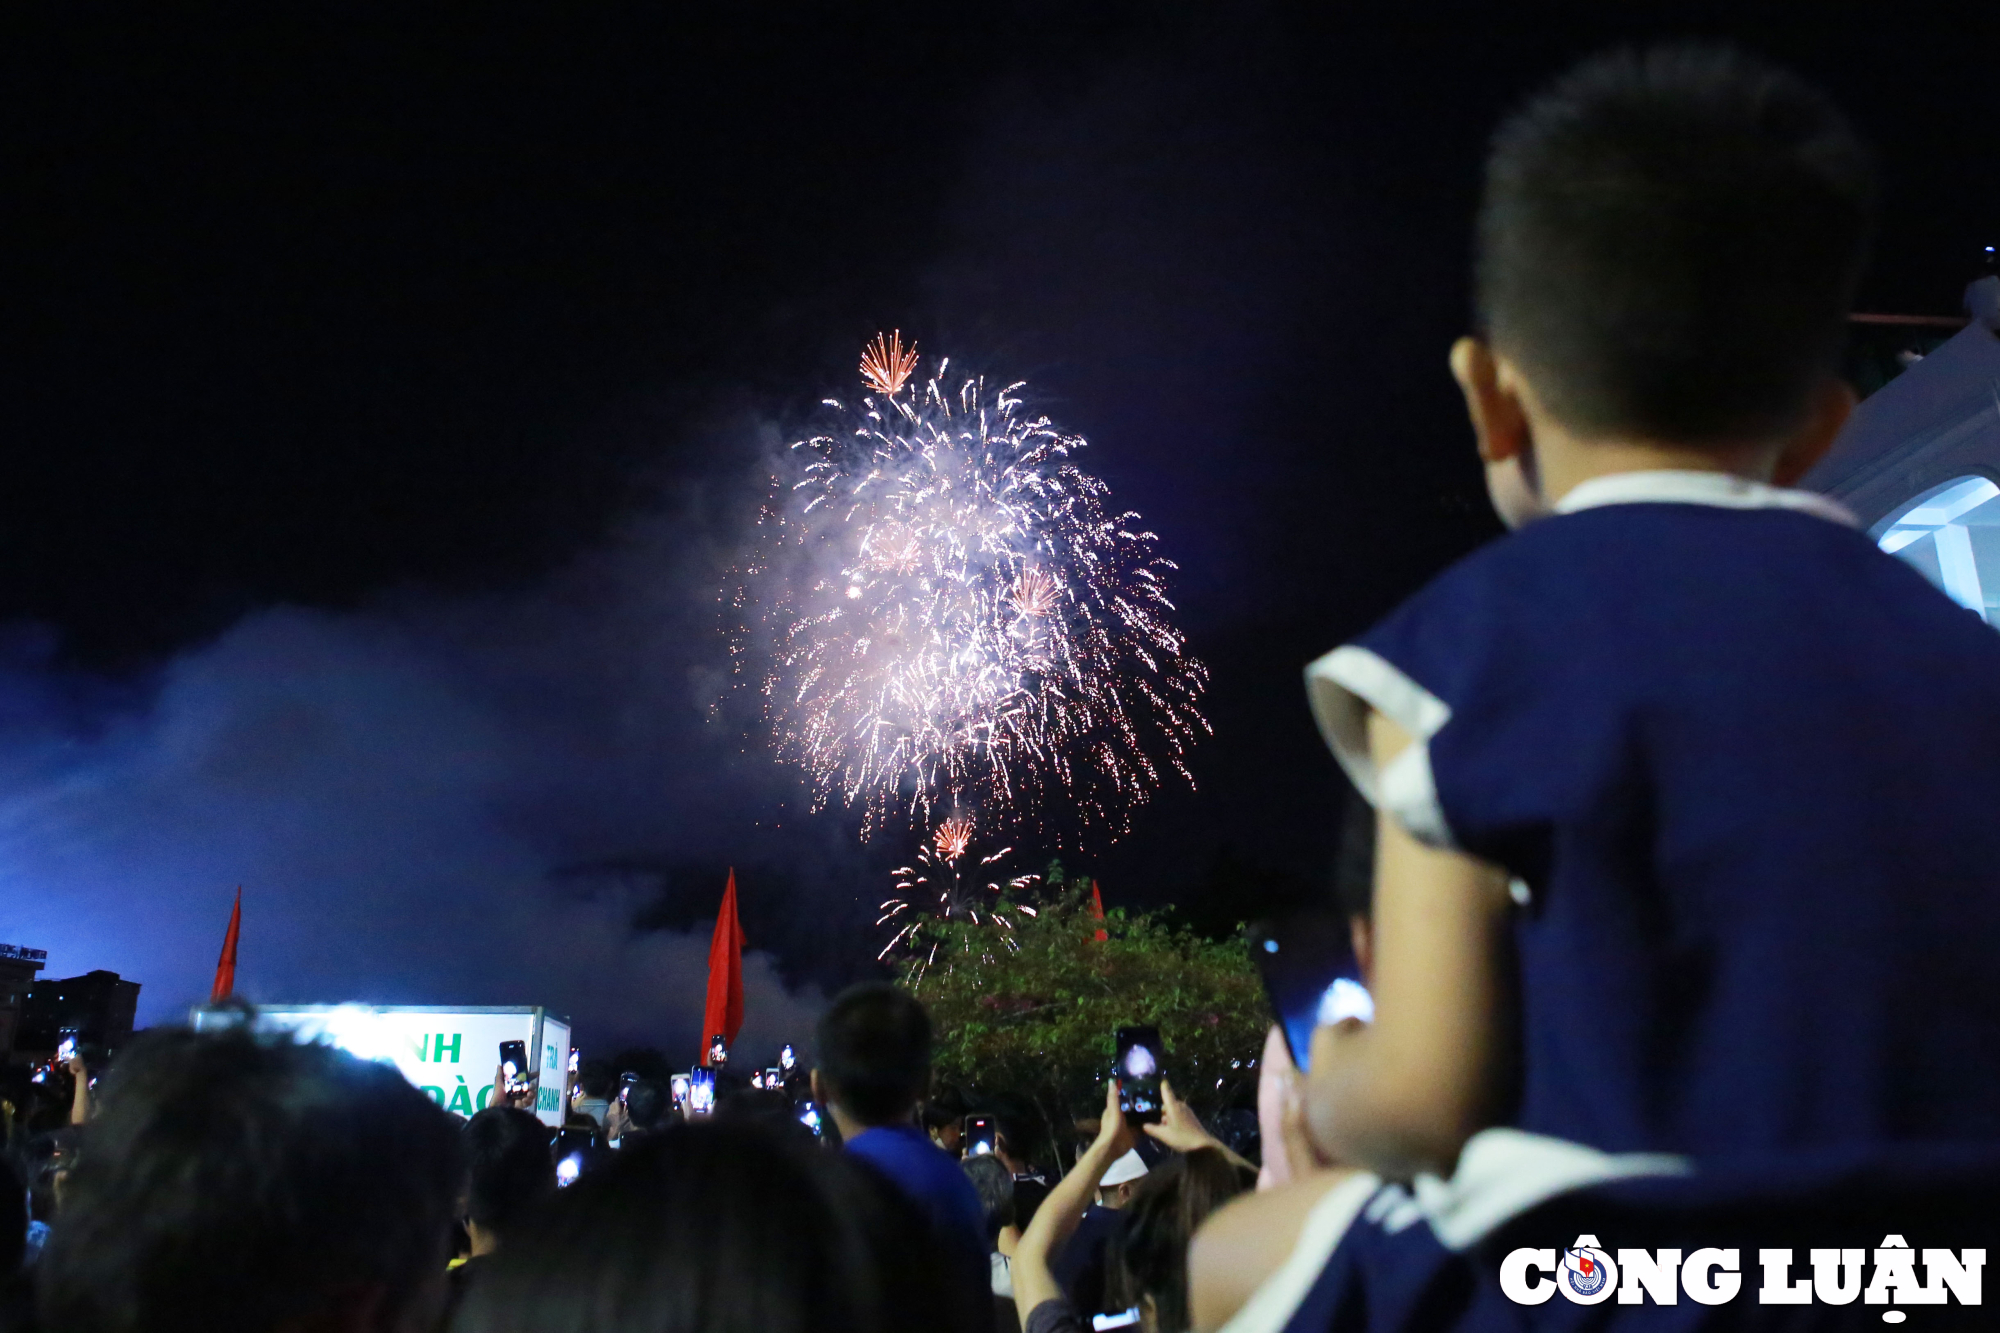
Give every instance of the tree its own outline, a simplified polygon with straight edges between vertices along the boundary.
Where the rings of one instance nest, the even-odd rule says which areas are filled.
[[[1088,880],[1063,881],[1054,867],[1048,881],[1061,887],[1032,915],[1016,914],[1013,930],[997,922],[938,921],[934,927],[942,943],[934,963],[919,976],[913,967],[908,983],[929,1008],[936,1032],[934,1063],[942,1078],[983,1093],[1010,1092],[1034,1102],[1064,1152],[1072,1119],[1102,1105],[1102,1082],[1114,1058],[1114,1030],[1124,1024],[1158,1025],[1168,1056],[1166,1074],[1177,1090],[1207,1119],[1252,1086],[1270,1012],[1241,934],[1218,943],[1169,925],[1156,914],[1112,910],[1101,923],[1092,914]]]

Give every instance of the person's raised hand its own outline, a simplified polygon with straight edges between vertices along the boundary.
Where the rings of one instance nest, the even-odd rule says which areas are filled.
[[[1115,1160],[1135,1146],[1136,1138],[1120,1106],[1120,1083],[1117,1078],[1107,1079],[1105,1107],[1094,1147],[1104,1149],[1109,1155],[1109,1160]]]
[[[526,1093],[511,1086],[505,1063],[495,1067],[494,1094],[489,1100],[489,1105],[516,1107],[523,1107]]]
[[[87,1063],[80,1052],[73,1052],[66,1064],[67,1071],[75,1078],[80,1080],[86,1078],[88,1073]]]
[[[1144,1132],[1175,1152],[1188,1153],[1207,1147],[1220,1147],[1220,1143],[1205,1127],[1192,1109],[1174,1093],[1169,1080],[1161,1079],[1162,1112],[1160,1123],[1143,1125]]]
[[[1312,1143],[1305,1115],[1303,1076],[1294,1064],[1281,1029],[1275,1025],[1269,1031],[1261,1060],[1258,1093],[1258,1117],[1263,1144],[1262,1165],[1259,1173],[1258,1190],[1268,1190],[1302,1178],[1332,1163]]]

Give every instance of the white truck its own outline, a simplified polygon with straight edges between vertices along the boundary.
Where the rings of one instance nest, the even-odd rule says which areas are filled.
[[[259,1007],[256,1011],[256,1030],[292,1032],[305,1041],[325,1041],[361,1058],[394,1064],[406,1078],[445,1109],[469,1116],[492,1100],[502,1041],[523,1041],[530,1060],[525,1075],[535,1086],[534,1113],[546,1124],[559,1128],[564,1122],[570,1055],[570,1023],[537,1007],[380,1006],[345,1004]],[[195,1027],[205,1026],[206,1011],[196,1010]]]

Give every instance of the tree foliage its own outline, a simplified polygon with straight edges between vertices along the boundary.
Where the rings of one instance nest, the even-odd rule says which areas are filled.
[[[1223,942],[1208,941],[1153,914],[1111,910],[1101,922],[1093,916],[1088,880],[1062,885],[1060,867],[1051,867],[1051,891],[1034,916],[1016,915],[1012,931],[992,922],[939,921],[933,926],[939,947],[927,969],[912,968],[908,982],[929,1008],[936,1033],[934,1063],[940,1077],[971,1090],[1025,1096],[1039,1108],[1062,1146],[1072,1117],[1093,1115],[1102,1103],[1102,1080],[1112,1065],[1116,1027],[1135,1024],[1158,1025],[1167,1054],[1166,1075],[1205,1119],[1251,1087],[1270,1012],[1242,935]]]

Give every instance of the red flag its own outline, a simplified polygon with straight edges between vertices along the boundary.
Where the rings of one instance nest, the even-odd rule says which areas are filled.
[[[1105,915],[1098,883],[1094,878],[1091,883],[1092,909],[1093,917],[1100,922],[1104,921]],[[1108,932],[1100,925],[1095,934],[1095,941],[1108,941]]]
[[[732,866],[729,874],[711,945],[706,1001],[703,1025],[701,1062],[707,1064],[709,1045],[718,1034],[732,1044],[742,1025],[744,1008],[741,961],[744,938],[738,918],[736,885]]]
[[[210,1004],[219,1003],[233,994],[241,917],[241,889],[239,885],[213,984]]]

